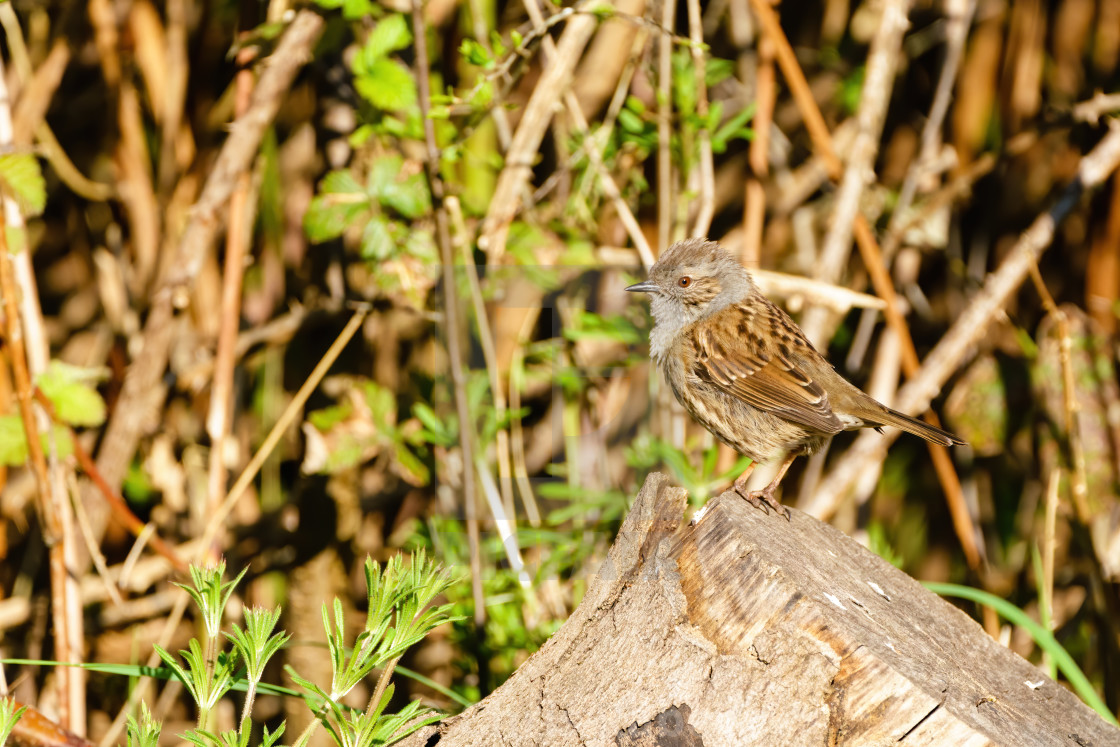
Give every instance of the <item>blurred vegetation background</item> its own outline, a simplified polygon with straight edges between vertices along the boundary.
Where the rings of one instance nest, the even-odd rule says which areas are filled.
[[[234,573],[247,569],[236,603],[279,607],[291,640],[275,662],[328,681],[320,607],[336,595],[359,625],[365,614],[363,563],[422,549],[456,574],[443,596],[456,617],[404,656],[396,694],[454,712],[496,688],[563,623],[603,558],[638,486],[650,470],[669,470],[698,506],[724,489],[746,464],[684,416],[647,361],[648,308],[622,292],[672,240],[706,234],[738,254],[845,375],[886,402],[914,369],[872,277],[886,270],[900,319],[920,361],[966,312],[1027,227],[1063,196],[1120,105],[1120,3],[1109,0],[782,0],[551,2],[321,0],[300,9],[287,3],[123,0],[0,4],[7,98],[0,97],[0,160],[13,274],[4,296],[16,301],[29,368],[60,422],[45,443],[50,501],[28,460],[9,304],[1,368],[0,622],[3,657],[141,664],[157,642],[175,652],[197,631],[169,582],[185,578],[170,558],[224,558]],[[861,465],[858,485],[819,498],[856,438],[842,433],[825,453],[795,466],[783,499],[832,522],[919,579],[969,584],[1003,597],[1052,629],[1114,711],[1120,708],[1120,393],[1116,377],[1120,266],[1120,176],[1085,195],[1073,194],[1035,277],[979,328],[933,402],[945,426],[970,441],[937,468],[924,443],[903,437],[883,457]],[[100,740],[125,707],[133,681],[116,675],[70,675],[60,696],[58,668],[6,666],[11,693]],[[961,602],[998,639],[1044,668],[1053,668],[1030,636],[985,608]],[[193,709],[174,687],[147,699],[171,736],[193,721]],[[261,694],[256,719],[306,723],[287,698]],[[879,268],[853,246],[853,219],[879,240]],[[356,328],[322,381],[312,372],[334,342]],[[822,149],[823,136],[853,172],[841,175]],[[68,620],[69,642],[61,653],[56,632]],[[134,520],[109,505],[119,492]],[[215,716],[232,724],[235,698]]]

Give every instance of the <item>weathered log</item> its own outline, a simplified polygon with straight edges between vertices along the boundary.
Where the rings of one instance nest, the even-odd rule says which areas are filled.
[[[1120,745],[1120,732],[1031,664],[994,641],[968,616],[832,527],[793,510],[791,522],[761,512],[730,492],[716,498],[696,526],[680,527],[687,494],[656,473],[647,479],[607,558],[583,600],[564,626],[502,686],[471,709],[411,736],[406,745],[767,745],[1011,745]]]

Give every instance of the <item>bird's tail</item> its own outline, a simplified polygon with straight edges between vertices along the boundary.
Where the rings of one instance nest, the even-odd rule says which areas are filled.
[[[966,445],[966,442],[955,435],[946,431],[894,410],[883,407],[884,412],[876,419],[881,421],[881,425],[893,426],[931,442],[947,447],[953,445]]]

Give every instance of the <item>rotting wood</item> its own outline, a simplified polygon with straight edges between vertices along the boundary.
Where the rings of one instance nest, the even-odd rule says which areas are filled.
[[[583,600],[564,626],[499,689],[464,713],[418,732],[403,743],[410,746],[515,744],[679,745],[1015,745],[1120,745],[1120,733],[1031,664],[994,641],[966,615],[837,530],[794,510],[791,523],[757,510],[731,492],[716,498],[697,526],[680,527],[687,496],[660,473],[648,477],[607,558]]]

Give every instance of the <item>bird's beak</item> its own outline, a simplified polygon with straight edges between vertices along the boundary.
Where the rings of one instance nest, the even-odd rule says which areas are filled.
[[[634,292],[655,293],[660,292],[659,287],[654,283],[648,280],[643,282],[632,285],[625,288],[625,291]]]

